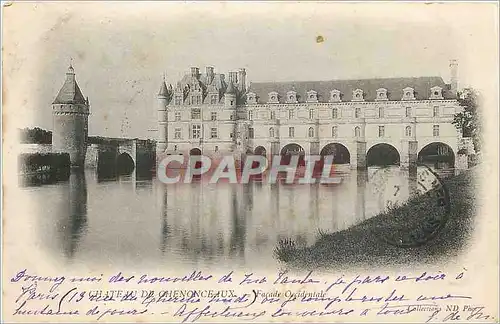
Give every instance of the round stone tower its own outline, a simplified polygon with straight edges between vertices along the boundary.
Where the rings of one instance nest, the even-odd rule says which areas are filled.
[[[87,148],[88,130],[88,117],[90,113],[89,98],[85,99],[76,81],[73,67],[70,65],[66,74],[66,79],[56,98],[52,104],[53,118],[52,147],[54,152],[60,152],[69,153],[72,167],[83,167]]]
[[[158,131],[157,144],[156,149],[157,153],[164,153],[167,147],[168,126],[167,109],[169,94],[165,80],[163,80],[159,92],[157,96],[157,102],[158,106],[157,110],[158,114]]]

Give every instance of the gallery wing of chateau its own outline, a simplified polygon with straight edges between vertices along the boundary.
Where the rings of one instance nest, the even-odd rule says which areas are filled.
[[[353,167],[377,164],[377,160],[384,156],[393,160],[391,164],[408,165],[409,161],[423,155],[454,165],[459,147],[465,145],[460,134],[452,123],[454,114],[462,109],[457,100],[457,61],[451,60],[450,65],[451,78],[448,84],[439,76],[320,81],[258,82],[247,84],[245,68],[229,73],[227,77],[215,72],[213,67],[207,67],[204,75],[195,67],[173,86],[162,83],[158,96],[158,140],[157,149],[158,153],[191,155],[200,154],[211,156],[250,154],[271,155],[295,154],[334,155],[334,164],[348,164]]]

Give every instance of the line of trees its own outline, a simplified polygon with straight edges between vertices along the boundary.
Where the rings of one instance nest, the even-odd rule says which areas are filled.
[[[456,128],[462,132],[462,136],[472,138],[475,151],[479,152],[481,149],[482,136],[481,131],[481,118],[480,99],[480,95],[478,91],[472,88],[466,88],[458,93],[458,102],[463,108],[462,112],[455,114],[453,122]]]
[[[27,128],[19,129],[20,141],[23,144],[52,144],[52,132],[36,127],[34,128]]]

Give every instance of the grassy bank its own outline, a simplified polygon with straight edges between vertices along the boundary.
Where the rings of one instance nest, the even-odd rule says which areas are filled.
[[[393,266],[416,263],[430,263],[459,255],[466,245],[472,230],[472,225],[475,214],[475,195],[478,191],[476,175],[478,171],[470,170],[460,175],[451,177],[443,180],[443,184],[447,189],[450,203],[448,208],[437,208],[435,192],[417,197],[403,206],[398,207],[364,221],[357,225],[345,230],[333,233],[321,233],[314,245],[307,247],[300,247],[294,242],[290,240],[280,242],[276,248],[275,253],[279,260],[294,268],[346,268],[360,266],[365,267],[389,265]],[[402,248],[388,243],[385,238],[399,238],[413,234],[417,236],[437,228],[439,220],[447,216],[447,221],[433,239],[419,246]]]

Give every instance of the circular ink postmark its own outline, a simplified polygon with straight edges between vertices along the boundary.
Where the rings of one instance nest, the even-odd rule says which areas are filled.
[[[374,230],[377,237],[388,244],[400,247],[417,247],[425,244],[438,236],[444,228],[449,219],[450,211],[450,201],[448,191],[437,173],[427,166],[418,164],[416,168],[409,170],[402,170],[398,168],[383,167],[375,170],[369,178],[372,193],[377,201],[378,209],[381,213]]]

